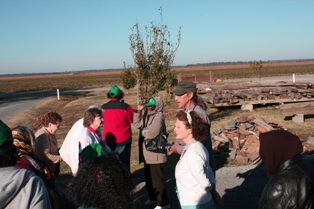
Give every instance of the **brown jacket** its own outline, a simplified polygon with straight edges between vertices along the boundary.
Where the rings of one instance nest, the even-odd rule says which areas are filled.
[[[152,139],[156,137],[164,130],[166,131],[166,128],[164,116],[162,112],[163,110],[163,102],[161,98],[156,96],[154,98],[156,101],[156,108],[152,111],[148,111],[147,114],[135,113],[134,114],[134,119],[133,123],[139,130],[139,153],[140,157],[139,162],[143,162],[143,156],[145,161],[148,164],[156,164],[165,163],[167,160],[167,156],[166,152],[164,153],[156,153],[148,151],[147,151],[143,142],[144,139]]]
[[[56,136],[51,134],[47,131],[45,127],[40,128],[35,134],[36,139],[35,140],[35,147],[36,152],[35,154],[38,159],[44,162],[52,173],[54,173],[56,169],[57,163],[61,162],[61,158],[59,155]]]

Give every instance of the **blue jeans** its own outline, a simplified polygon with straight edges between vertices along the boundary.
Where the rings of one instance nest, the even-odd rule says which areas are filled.
[[[212,200],[207,203],[199,205],[191,206],[181,206],[181,209],[211,209],[213,206],[213,200]]]
[[[198,205],[191,205],[185,206],[181,206],[180,205],[181,209],[212,209],[213,207],[213,200],[210,200],[210,201],[204,204]],[[176,191],[178,199],[180,200],[179,192],[178,191],[176,187]]]
[[[118,156],[120,160],[127,168],[130,172],[130,162],[131,148],[132,138],[130,138],[127,143],[121,144],[111,143],[107,143],[111,150],[115,152]]]

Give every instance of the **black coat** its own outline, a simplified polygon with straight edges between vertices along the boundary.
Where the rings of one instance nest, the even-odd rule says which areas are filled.
[[[286,161],[277,167],[275,171],[269,180],[264,189],[261,197],[259,201],[259,209],[286,209],[290,208],[297,209],[308,209],[313,208],[314,196],[314,155],[299,155]]]

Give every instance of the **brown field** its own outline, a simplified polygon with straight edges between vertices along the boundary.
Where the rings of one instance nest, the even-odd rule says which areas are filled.
[[[73,76],[69,73],[67,74],[55,74],[37,75],[32,75],[16,76],[0,77],[0,80],[22,80],[26,78],[32,79],[45,78],[56,78],[62,76]],[[78,76],[83,76],[81,77],[88,76],[107,75],[116,75],[121,74],[122,71],[109,71],[107,72],[104,71],[100,72],[88,72],[76,73],[73,75]]]
[[[247,64],[243,65],[229,65],[209,66],[203,66],[183,67],[176,67],[172,69],[176,71],[176,72],[187,71],[202,71],[228,69],[246,68],[250,68],[250,64]],[[30,78],[34,78],[34,79],[46,77],[44,78],[54,78],[67,75],[71,76],[70,72],[69,74],[57,74],[37,75],[13,76],[5,77],[0,77],[0,80],[16,80],[25,79],[25,77]],[[273,67],[280,66],[295,66],[310,65],[314,64],[314,61],[308,61],[306,62],[291,62],[271,63],[267,63],[263,66]],[[120,71],[109,71],[93,72],[89,72],[75,73],[75,76],[89,76],[110,75],[117,75],[121,74],[122,70]]]
[[[120,77],[122,71],[100,71],[96,72],[87,72],[60,74],[62,73],[54,74],[33,75],[0,77],[1,84],[0,87],[0,92],[5,93],[23,91],[31,91],[65,89],[72,89],[95,88],[107,87],[113,85],[122,85]],[[208,83],[209,81],[202,74],[208,74],[210,70],[213,80],[219,79],[223,80],[228,79],[254,78],[261,77],[265,77],[282,76],[294,74],[304,75],[306,74],[314,74],[314,61],[310,62],[294,62],[268,63],[264,64],[262,71],[258,72],[251,68],[250,68],[249,64],[243,65],[206,66],[176,67],[172,69],[178,77],[180,75],[198,75],[203,77]]]
[[[246,65],[228,65],[210,66],[184,67],[175,68],[176,71],[185,71],[202,70],[209,70],[226,69],[244,68],[248,68],[251,66],[248,64],[244,64]],[[273,67],[278,66],[290,66],[301,65],[305,65],[314,64],[314,61],[310,62],[310,61],[306,62],[290,62],[272,63],[266,63],[265,66]]]

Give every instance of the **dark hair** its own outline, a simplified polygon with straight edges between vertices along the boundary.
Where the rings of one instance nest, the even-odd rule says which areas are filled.
[[[4,167],[15,166],[17,162],[18,158],[17,151],[15,147],[12,147],[14,148],[4,153],[0,153],[0,168]]]
[[[198,115],[195,111],[191,111],[190,113],[192,121],[192,124],[189,123],[187,118],[187,114],[185,111],[181,110],[177,113],[176,118],[181,121],[182,121],[187,129],[192,129],[192,134],[194,139],[198,141],[203,142],[206,140],[207,134],[207,130],[208,130],[205,123],[203,121]]]
[[[127,169],[117,158],[111,157],[103,156],[101,157],[94,157],[82,164],[77,173],[77,174],[71,181],[66,188],[64,193],[69,200],[78,206],[91,207],[95,207],[99,209],[106,209],[110,208],[121,209],[130,209],[134,208],[134,186],[130,172]]]
[[[119,100],[119,101],[124,98],[124,92],[121,90],[119,94],[115,97],[110,96],[109,92],[106,94],[108,99],[109,98],[112,99],[110,98],[115,98]]]
[[[197,100],[195,104],[200,106],[203,110],[207,111],[207,105],[203,98],[201,97],[196,96],[196,100]]]
[[[102,117],[102,109],[98,107],[93,107],[88,109],[87,109],[84,114],[84,119],[83,123],[84,127],[86,127],[92,124],[95,118],[98,117]]]
[[[58,113],[54,112],[50,112],[45,115],[38,118],[38,120],[43,126],[48,127],[49,125],[49,123],[55,124],[60,123],[62,122],[62,118]]]
[[[198,96],[197,94],[193,92],[188,92],[190,93],[194,94],[193,95],[191,99],[194,103],[195,105],[199,105],[203,110],[207,111],[207,105],[203,98]]]

